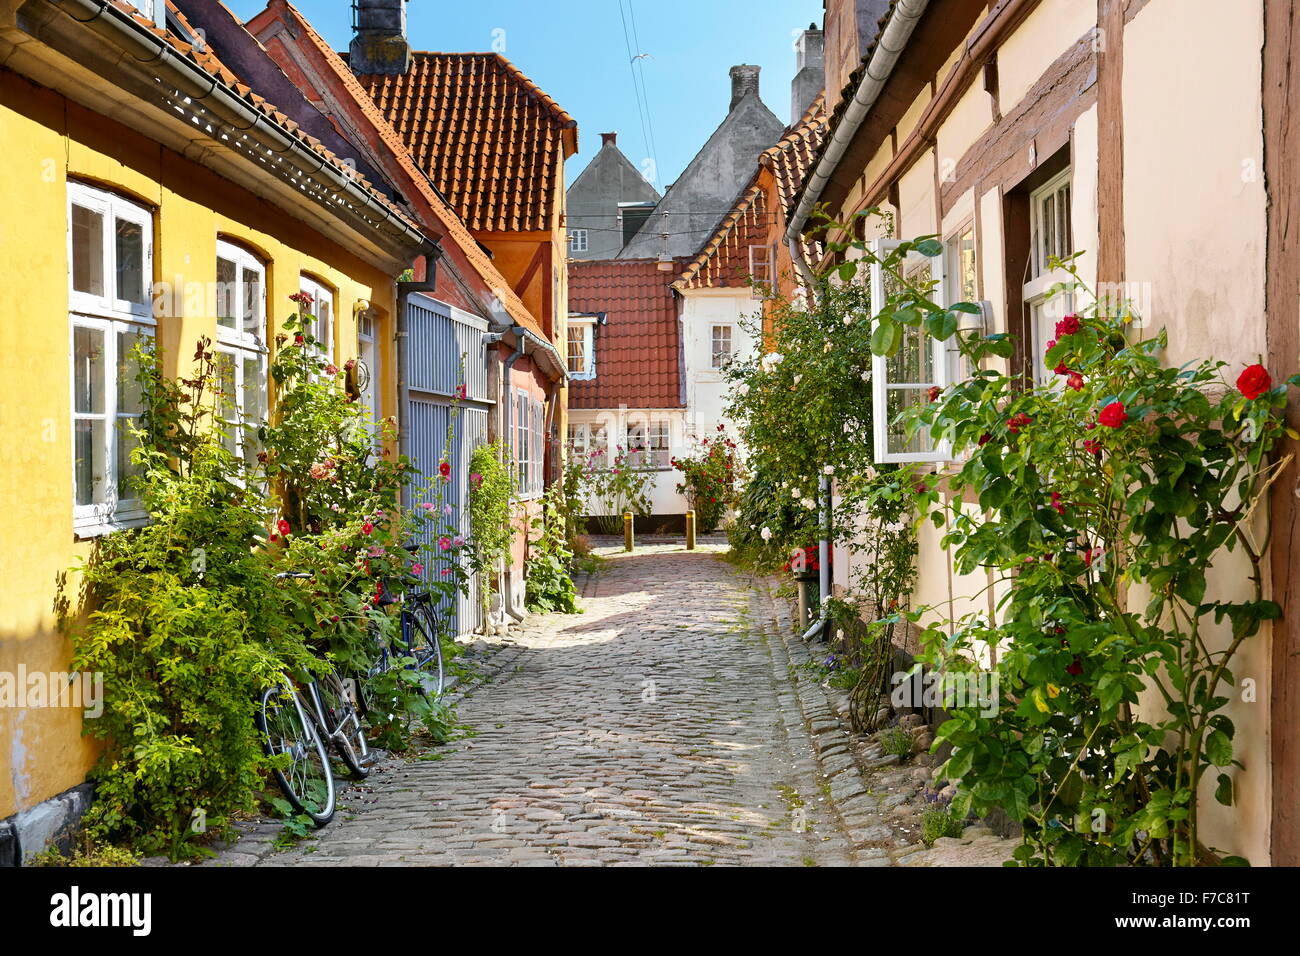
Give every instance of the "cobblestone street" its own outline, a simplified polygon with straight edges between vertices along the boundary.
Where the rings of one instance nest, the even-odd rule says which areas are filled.
[[[359,787],[346,788],[336,822],[289,852],[270,847],[276,824],[258,825],[212,862],[230,864],[746,864],[833,865],[853,862],[850,839],[830,807],[830,787],[819,777],[809,728],[790,683],[790,661],[783,641],[774,634],[767,599],[714,553],[667,545],[608,555],[606,569],[587,581],[583,615],[535,616],[492,660],[496,673],[470,689],[458,709],[475,734],[443,748],[442,760],[387,760]]]

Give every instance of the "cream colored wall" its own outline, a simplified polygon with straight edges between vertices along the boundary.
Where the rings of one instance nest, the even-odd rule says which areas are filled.
[[[900,231],[898,237],[904,239],[912,239],[919,236],[936,234],[938,227],[934,195],[934,150],[926,150],[899,180]]]
[[[1228,378],[1265,352],[1264,304],[1266,199],[1261,167],[1263,146],[1260,60],[1263,37],[1262,4],[1257,0],[1241,0],[1228,18],[1215,0],[1151,0],[1127,26],[1124,39],[1124,105],[1126,278],[1150,292],[1149,332],[1165,325],[1169,334],[1168,364],[1213,357],[1229,362]],[[1245,643],[1233,669],[1239,680],[1249,676],[1258,686],[1257,703],[1245,703],[1236,692],[1227,711],[1237,728],[1236,745],[1246,771],[1233,771],[1238,785],[1237,805],[1228,810],[1212,800],[1213,778],[1203,791],[1206,841],[1259,863],[1267,863],[1270,802],[1268,681],[1270,673],[1270,639],[1267,631]],[[1238,555],[1226,555],[1210,580],[1214,594],[1249,599],[1244,564]],[[1219,628],[1210,646],[1223,646],[1228,635]]]
[[[993,101],[980,82],[970,86],[958,100],[953,109],[938,131],[936,138],[941,183],[951,181],[958,162],[967,151],[990,126],[993,121]]]
[[[1044,0],[997,50],[999,103],[1002,114],[1008,116],[1049,66],[1071,46],[1096,25],[1096,0]],[[1210,26],[1215,22],[1209,19],[1205,25]],[[1176,52],[1172,45],[1168,52]]]

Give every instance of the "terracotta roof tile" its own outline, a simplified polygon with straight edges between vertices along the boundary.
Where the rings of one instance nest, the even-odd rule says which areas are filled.
[[[495,53],[415,53],[409,73],[396,76],[361,74],[358,79],[402,138],[416,160],[472,231],[544,231],[552,228],[557,201],[563,189],[561,160],[577,151],[576,121],[509,61]]]
[[[597,328],[595,343],[595,378],[574,381],[569,386],[569,404],[571,408],[608,409],[624,404],[631,408],[683,408],[679,367],[679,334],[676,302],[671,284],[676,272],[659,271],[657,260],[643,259],[572,261],[569,266],[569,304],[571,312],[606,313],[607,323]]]

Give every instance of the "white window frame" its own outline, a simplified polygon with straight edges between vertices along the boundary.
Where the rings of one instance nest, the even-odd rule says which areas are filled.
[[[589,251],[589,239],[588,230],[584,228],[577,228],[569,230],[569,245],[570,251],[576,253]]]
[[[592,462],[592,467],[603,469],[608,466],[609,449],[607,428],[602,422],[576,422],[570,421],[568,425],[568,440],[571,453],[581,454],[585,458],[594,451],[600,452],[598,458]]]
[[[596,374],[595,363],[594,338],[595,320],[571,319],[569,320],[568,335],[569,342],[573,343],[575,334],[581,337],[585,366],[583,370],[577,371],[570,369],[572,380],[589,380],[594,378]],[[570,357],[566,354],[566,363]]]
[[[946,388],[949,377],[948,347],[945,343],[927,336],[925,340],[932,350],[932,362],[936,380],[928,382],[890,383],[887,357],[872,355],[873,425],[874,455],[876,463],[929,462],[942,462],[950,459],[950,450],[948,441],[935,442],[928,434],[924,436],[930,450],[907,452],[889,452],[888,396],[891,391],[904,390],[924,393],[932,387]],[[906,262],[918,265],[928,260],[931,276],[936,281],[931,297],[936,304],[947,305],[949,296],[946,275],[947,246],[936,257],[926,257],[916,253],[910,254]],[[883,311],[882,306],[886,299],[884,268],[874,260],[870,267],[870,294],[873,311]],[[871,241],[869,248],[876,257],[884,259],[901,244],[899,240],[884,238]]]
[[[1049,256],[1057,253],[1046,248],[1041,211],[1042,200],[1049,195],[1057,195],[1058,204],[1062,193],[1068,189],[1072,198],[1072,168],[1068,167],[1031,193],[1029,200],[1031,219],[1031,256],[1028,281],[1022,287],[1022,298],[1029,327],[1029,346],[1032,353],[1033,382],[1037,384],[1053,382],[1056,377],[1044,360],[1047,343],[1054,337],[1055,323],[1073,310],[1073,292],[1065,291],[1050,299],[1048,293],[1055,284],[1072,282],[1073,278],[1065,269],[1046,269]],[[1074,244],[1072,234],[1067,244],[1072,251]],[[1073,215],[1068,218],[1072,232]]]
[[[516,387],[513,398],[513,424],[514,438],[513,445],[516,457],[515,484],[517,498],[526,500],[538,497],[542,493],[544,481],[544,403],[533,398],[527,390]]]
[[[148,517],[139,498],[117,498],[121,464],[117,459],[119,422],[134,415],[118,411],[118,334],[137,334],[153,338],[157,329],[152,307],[154,230],[152,211],[119,195],[76,182],[67,183],[67,231],[69,314],[69,370],[71,494],[74,533],[82,539],[144,524]],[[98,295],[73,289],[74,253],[72,209],[75,204],[101,214],[103,224],[101,258],[102,293]],[[76,473],[76,423],[80,420],[105,422],[103,446],[105,473],[102,477],[105,492],[104,501],[85,505],[77,504]],[[104,383],[103,412],[78,412],[76,404],[75,339],[78,327],[92,330],[102,335]],[[144,304],[117,297],[115,226],[117,218],[141,226],[141,276]]]
[[[250,334],[242,326],[230,328],[217,323],[216,341],[221,344],[264,351],[266,347],[266,302],[267,294],[265,265],[260,259],[244,248],[222,239],[218,239],[216,247],[217,258],[225,259],[235,264],[234,302],[238,304],[245,301],[245,270],[258,273],[261,294],[257,303],[256,330]],[[218,303],[221,301],[218,289]]]
[[[775,251],[773,245],[750,245],[748,249],[749,275],[752,280],[770,285],[775,281]]]
[[[709,370],[714,371],[721,371],[729,360],[735,355],[735,326],[731,323],[711,323],[709,341]],[[719,339],[718,335],[719,331],[726,331],[727,350],[719,353],[718,346]]]
[[[299,291],[312,295],[313,301],[310,312],[315,318],[312,334],[317,338],[322,358],[329,363],[334,363],[334,325],[337,318],[337,313],[334,290],[304,272],[300,276]],[[330,302],[330,313],[328,317],[322,317],[319,312],[319,303],[323,300]]]
[[[218,343],[214,347],[214,351],[228,359],[232,364],[232,408],[235,418],[222,420],[223,426],[229,430],[229,435],[233,442],[232,454],[250,464],[261,447],[259,442],[249,430],[266,424],[266,419],[253,419],[246,405],[246,377],[245,359],[257,362],[259,400],[263,414],[268,414],[267,361],[266,351]]]
[[[382,358],[379,338],[380,318],[373,310],[365,310],[357,313],[357,356],[358,366],[364,366],[367,377],[366,387],[361,390],[361,402],[369,413],[378,435],[378,424],[382,419],[381,398],[378,387]],[[367,351],[371,357],[367,360]]]

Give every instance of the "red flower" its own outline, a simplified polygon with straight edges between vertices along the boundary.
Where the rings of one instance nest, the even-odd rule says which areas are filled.
[[[937,386],[931,386],[927,392],[930,403],[936,401],[940,393],[940,388]]]
[[[1254,364],[1245,368],[1236,381],[1236,386],[1246,399],[1253,400],[1272,388],[1272,379],[1266,369],[1260,364]]]
[[[464,399],[467,397],[467,385],[463,384],[457,386],[456,393],[457,398]]]
[[[1058,337],[1075,334],[1080,330],[1080,323],[1079,316],[1072,312],[1056,324],[1055,332]]]
[[[989,433],[985,432],[980,437],[978,440],[978,445],[982,447],[985,444],[990,441],[992,436]]]
[[[296,334],[294,337],[294,341],[296,345],[300,345],[304,344],[305,340],[303,334]]]
[[[915,489],[918,494],[926,494],[928,491],[928,486],[924,483],[917,484]]]
[[[1102,447],[1099,441],[1092,439],[1088,439],[1083,442],[1083,446],[1085,450],[1094,455],[1099,456],[1102,451]]]
[[[291,527],[288,521],[282,518],[278,522],[277,527],[280,534],[286,537],[290,535]]]
[[[1008,429],[1014,434],[1018,434],[1021,428],[1025,427],[1033,422],[1033,418],[1024,413],[1019,413],[1008,420]]]
[[[1099,416],[1099,423],[1103,426],[1115,429],[1121,427],[1128,418],[1125,406],[1119,402],[1112,402],[1104,407]]]
[[[1079,657],[1075,656],[1073,661],[1066,669],[1067,673],[1076,676],[1082,675],[1083,671]]]
[[[1064,362],[1060,362],[1054,369],[1054,373],[1057,375],[1067,375],[1071,374],[1071,371]]]
[[[368,521],[362,524],[362,530],[363,534],[367,535],[371,535],[374,529],[374,525]]]
[[[439,464],[439,472],[442,477],[447,477],[450,475],[451,467],[449,462],[444,461]]]
[[[1067,379],[1067,386],[1075,391],[1079,391],[1083,388],[1084,382],[1082,375],[1077,372],[1070,372]]]
[[[719,423],[716,430],[719,432],[723,432],[724,430],[724,425]]]
[[[1054,338],[1047,343],[1045,349],[1045,354],[1050,351],[1058,344],[1058,340]]]
[[[1051,502],[1050,507],[1060,515],[1064,515],[1065,509],[1062,503],[1060,494],[1055,491],[1051,491]]]
[[[271,542],[276,542],[279,540],[279,536],[275,534],[271,534],[268,540]]]

